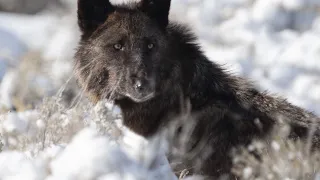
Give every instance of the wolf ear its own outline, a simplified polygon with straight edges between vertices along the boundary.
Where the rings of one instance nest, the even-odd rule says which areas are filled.
[[[148,16],[157,21],[160,26],[161,27],[165,28],[168,24],[169,20],[169,12],[170,8],[171,0],[142,0],[140,6],[141,11],[145,12]]]
[[[78,0],[78,24],[83,34],[83,36],[87,36],[94,32],[97,28],[100,25],[104,23],[110,14],[114,12],[114,8],[111,3],[107,0]]]

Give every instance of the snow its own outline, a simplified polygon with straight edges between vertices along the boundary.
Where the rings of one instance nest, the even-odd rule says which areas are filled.
[[[36,16],[25,16],[21,15],[13,14],[0,13],[0,28],[5,29],[5,30],[15,34],[20,39],[27,44],[29,48],[36,49],[41,49],[47,45],[48,40],[51,36],[51,34],[54,30],[59,21],[58,17],[46,13]]]
[[[148,172],[148,169],[144,165],[130,159],[126,154],[124,150],[118,148],[115,143],[111,141],[106,137],[98,136],[96,131],[91,129],[84,129],[76,135],[69,145],[55,160],[51,162],[52,175],[47,178],[51,180],[58,179],[66,179],[70,180],[77,179],[104,179],[111,174],[113,177],[118,174],[124,179],[137,179],[141,178],[144,179],[147,177],[151,179],[160,179],[156,177],[157,173]],[[164,176],[163,174],[160,178],[161,180]],[[172,179],[174,179],[172,175]]]
[[[17,180],[21,179],[30,180],[40,180],[44,178],[45,166],[42,166],[41,162],[34,162],[26,157],[25,155],[19,152],[15,152],[15,151],[10,152],[6,151],[8,152],[2,152],[0,155],[0,175],[1,179],[6,180]]]
[[[26,51],[26,47],[24,43],[20,40],[13,34],[5,30],[1,29],[0,30],[0,40],[1,38],[0,45],[0,81],[2,80],[5,75],[7,70],[11,67],[13,67],[18,63],[16,59],[20,58]]]
[[[171,173],[166,161],[163,161],[164,157],[156,157],[156,165],[151,167],[147,162],[139,162],[138,159],[132,159],[128,154],[130,150],[118,146],[116,142],[111,140],[108,136],[100,136],[95,129],[89,128],[85,128],[74,136],[71,142],[65,148],[54,146],[43,151],[37,158],[33,159],[28,158],[26,154],[14,151],[5,151],[0,154],[0,175],[1,179],[18,179],[24,177],[23,179],[32,180],[37,179],[56,180],[83,180],[112,178],[116,179],[121,177],[121,179],[171,179],[173,180],[177,178]],[[145,158],[143,159],[154,158],[140,152],[140,157]],[[50,169],[50,173],[51,174],[46,170]],[[155,154],[148,154],[152,156]]]
[[[26,131],[28,124],[28,122],[20,117],[15,113],[9,113],[2,125],[5,131],[11,133],[16,132],[16,131],[20,133],[24,133]]]
[[[51,164],[52,175],[49,179],[89,179],[97,178],[105,173],[112,171],[112,168],[119,167],[124,167],[125,164],[128,164],[128,160],[126,159],[124,154],[118,153],[109,143],[107,139],[100,137],[96,137],[96,131],[84,130],[77,135],[66,148]],[[122,160],[117,161],[111,157],[116,157]],[[118,165],[119,162],[124,164]]]
[[[16,85],[17,81],[17,75],[16,73],[12,71],[7,71],[9,72],[6,72],[4,77],[0,85],[0,97],[1,101],[0,105],[8,108],[12,108],[13,106],[12,100],[13,92],[14,89]]]
[[[122,126],[118,116],[121,110],[109,103],[103,105],[108,111],[107,117],[117,117],[114,121],[116,126],[109,129],[112,123],[105,120],[106,115],[99,115],[103,110],[99,107],[94,108],[92,113],[87,106],[82,106],[83,92],[76,92],[78,99],[72,104],[76,107],[68,111],[58,105],[29,102],[35,106],[32,111],[12,112],[6,112],[16,106],[16,99],[27,99],[42,91],[58,93],[68,89],[67,85],[72,76],[72,58],[79,39],[79,33],[76,20],[76,2],[72,0],[61,0],[67,6],[66,10],[52,11],[48,10],[32,15],[28,15],[0,12],[0,105],[1,109],[0,122],[2,142],[0,146],[2,150],[0,154],[0,179],[47,179],[51,180],[58,179],[175,179],[164,155],[167,149],[166,144],[163,139],[144,139]],[[233,73],[244,76],[254,81],[258,88],[276,93],[285,97],[292,103],[303,107],[320,115],[320,19],[319,14],[320,0],[214,0],[173,0],[170,19],[188,24],[197,35],[205,53],[213,61],[222,65]],[[21,74],[23,58],[26,53],[40,51],[40,56],[30,60],[43,59],[43,69],[27,74]],[[36,92],[21,96],[15,92],[23,92],[33,86]],[[26,86],[20,87],[22,77],[30,80]],[[249,177],[252,171],[249,167],[245,172]],[[30,67],[35,66],[34,60],[27,63]],[[185,179],[199,179],[199,177],[189,177]],[[277,144],[273,143],[274,149],[278,148]],[[113,0],[113,4],[122,2]],[[42,100],[44,97],[34,96]]]

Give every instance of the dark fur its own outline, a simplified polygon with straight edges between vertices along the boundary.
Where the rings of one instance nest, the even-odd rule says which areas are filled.
[[[191,113],[195,114],[198,124],[195,129],[193,139],[195,143],[202,137],[206,137],[206,145],[213,148],[209,158],[204,160],[200,169],[196,173],[216,176],[226,173],[230,173],[232,163],[229,154],[231,149],[240,145],[246,145],[254,138],[263,138],[276,123],[276,119],[280,115],[286,118],[293,128],[292,136],[304,137],[314,118],[318,129],[319,119],[313,114],[293,105],[282,99],[258,91],[249,82],[229,74],[218,65],[208,60],[195,42],[195,38],[186,27],[173,23],[168,23],[168,16],[170,5],[170,0],[144,0],[140,3],[114,7],[106,0],[78,0],[78,9],[79,25],[83,34],[80,46],[75,56],[76,64],[76,76],[80,84],[88,93],[94,102],[106,98],[110,99],[120,106],[123,114],[124,124],[137,133],[146,137],[152,136],[163,126],[167,125],[174,116],[179,115],[181,108],[181,99],[190,101],[191,107]],[[145,80],[147,89],[137,92],[133,87],[134,78]],[[154,98],[138,101],[129,97],[135,97],[139,100],[145,93],[155,92]],[[116,51],[112,46],[120,41],[126,48],[122,51]],[[147,44],[154,43],[155,47],[151,50],[147,49]],[[260,121],[261,127],[256,124],[256,118]]]

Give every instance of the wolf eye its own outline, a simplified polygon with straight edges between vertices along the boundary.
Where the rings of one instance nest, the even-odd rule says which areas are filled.
[[[153,49],[154,48],[154,44],[153,43],[149,43],[151,44],[148,44],[148,49]]]
[[[122,50],[123,48],[123,46],[122,45],[118,43],[119,44],[115,44],[114,47],[113,45],[114,49],[118,50]]]

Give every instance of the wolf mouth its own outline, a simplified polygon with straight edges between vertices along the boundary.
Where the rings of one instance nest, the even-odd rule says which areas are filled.
[[[125,94],[126,97],[132,100],[137,103],[139,103],[147,101],[153,98],[154,96],[155,98],[155,93],[153,92],[151,93],[150,93],[147,95],[140,98],[138,98],[129,94]]]

